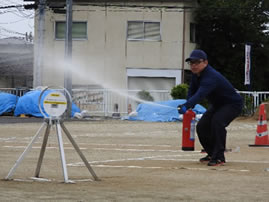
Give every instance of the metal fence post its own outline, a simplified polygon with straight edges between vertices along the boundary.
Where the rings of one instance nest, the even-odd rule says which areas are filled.
[[[104,89],[104,115],[107,116],[108,116],[108,89]]]
[[[259,97],[257,92],[255,91],[253,92],[254,102],[254,109],[256,109],[256,108],[259,104]]]

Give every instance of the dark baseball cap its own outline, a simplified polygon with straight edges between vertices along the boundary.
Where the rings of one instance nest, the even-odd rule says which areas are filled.
[[[207,60],[207,55],[203,50],[195,49],[197,50],[193,50],[190,55],[189,58],[188,57],[185,61],[187,62],[193,60],[198,60],[200,59]]]

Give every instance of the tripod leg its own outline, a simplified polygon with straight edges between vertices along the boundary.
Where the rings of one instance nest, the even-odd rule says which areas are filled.
[[[63,123],[60,123],[63,130],[72,144],[75,149],[83,161],[85,165],[88,169],[89,171],[92,175],[94,179],[94,180],[99,181],[99,179],[92,168],[83,154],[76,143],[67,129],[64,125]]]
[[[61,127],[59,123],[58,122],[57,120],[56,124],[56,128],[58,140],[60,153],[61,158],[62,166],[64,177],[65,184],[66,183],[70,182],[68,180],[67,168],[66,165],[64,150],[63,145],[63,143],[61,131]]]
[[[39,129],[36,134],[32,139],[31,141],[28,145],[24,151],[18,159],[14,165],[9,172],[5,179],[7,180],[10,179],[13,174],[21,162],[24,158],[27,153],[29,152],[32,147],[32,146],[39,136],[41,131],[43,128],[43,127],[48,123],[44,122]]]
[[[40,152],[40,153],[39,157],[38,162],[35,173],[35,177],[39,177],[39,173],[40,173],[41,166],[45,152],[46,147],[48,139],[49,134],[50,132],[51,124],[48,124],[46,129],[42,145]]]

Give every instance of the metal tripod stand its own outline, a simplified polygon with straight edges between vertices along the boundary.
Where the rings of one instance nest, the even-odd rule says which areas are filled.
[[[52,125],[56,125],[56,130],[58,141],[60,153],[62,167],[64,178],[64,183],[68,183],[72,182],[68,179],[67,167],[66,166],[65,156],[62,137],[62,133],[61,131],[63,130],[69,140],[88,169],[92,176],[93,176],[94,180],[98,181],[99,180],[97,176],[85,157],[78,146],[65,126],[61,120],[57,119],[45,119],[45,120],[39,129],[36,134],[16,162],[9,172],[5,179],[10,180],[17,167],[18,167],[26,155],[30,150],[40,135],[42,130],[42,129],[46,127],[46,129],[43,141],[41,148],[39,157],[37,165],[35,172],[35,177],[39,177],[41,166],[45,152],[46,147],[48,139]]]

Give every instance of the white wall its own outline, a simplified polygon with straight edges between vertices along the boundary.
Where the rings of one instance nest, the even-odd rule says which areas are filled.
[[[85,40],[73,40],[72,61],[72,81],[74,85],[84,85],[99,84],[106,88],[128,89],[127,72],[127,68],[130,67],[137,69],[168,70],[175,70],[179,72],[182,68],[182,55],[183,33],[183,14],[182,9],[167,10],[163,9],[133,8],[102,7],[80,6],[73,6],[73,21],[88,21],[88,38]],[[65,15],[61,14],[55,14],[50,10],[46,12],[45,27],[45,42],[44,46],[45,50],[43,57],[44,64],[42,68],[42,79],[43,85],[58,85],[63,86],[64,76],[63,72],[66,65],[64,63],[64,40],[55,40],[54,35],[54,31],[55,21],[65,20]],[[161,34],[162,40],[158,42],[139,41],[141,42],[126,41],[127,20],[132,20],[159,21],[161,24]],[[193,45],[186,40],[189,36],[187,29],[185,32],[185,48],[186,56],[193,49]],[[186,25],[188,25],[191,17],[189,13],[186,16]]]

